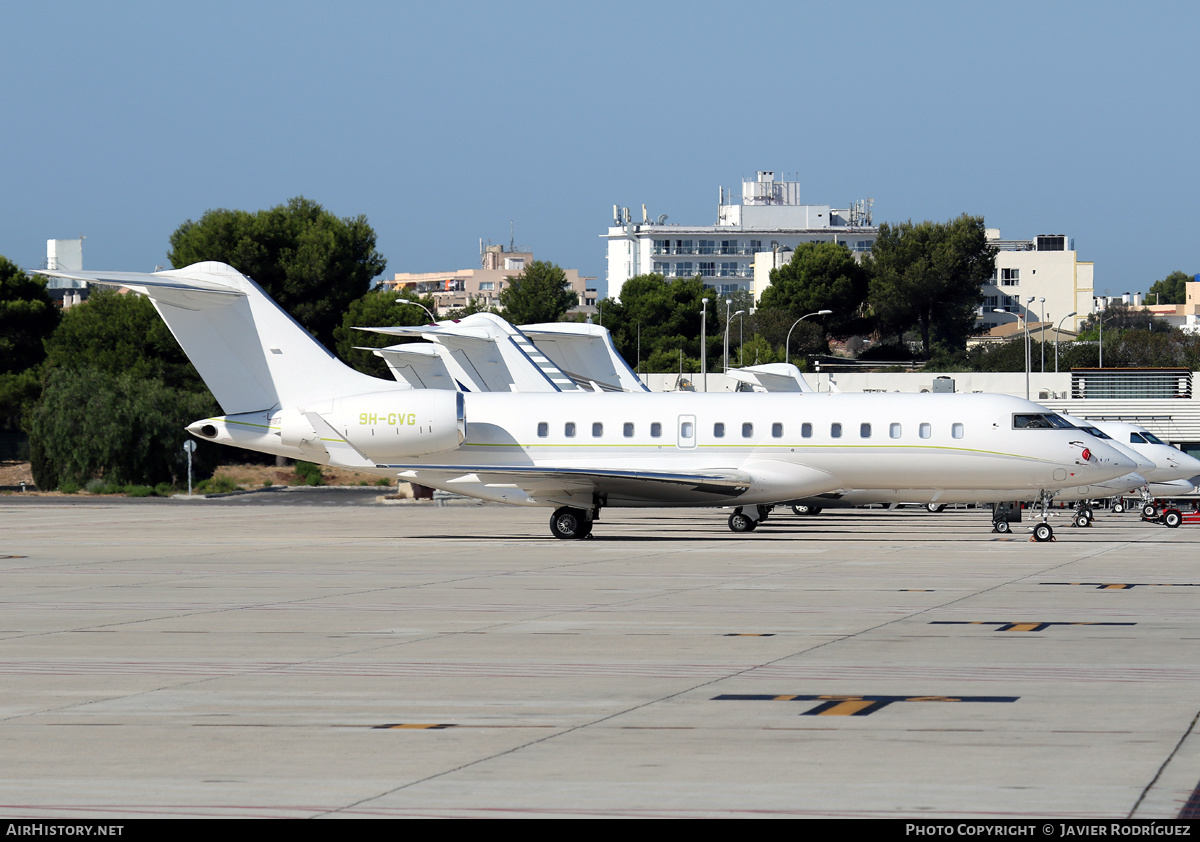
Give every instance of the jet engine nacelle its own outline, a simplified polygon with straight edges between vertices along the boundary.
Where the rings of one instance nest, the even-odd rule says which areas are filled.
[[[285,420],[282,431],[283,444],[301,447],[310,446],[314,431],[322,438],[331,432],[320,430],[323,421],[361,453],[376,463],[452,450],[458,447],[466,437],[462,394],[456,391],[434,390],[392,390],[351,396],[299,408],[294,421]]]

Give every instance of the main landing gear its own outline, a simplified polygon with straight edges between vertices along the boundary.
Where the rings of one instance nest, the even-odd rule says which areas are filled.
[[[759,505],[748,507],[737,507],[729,517],[728,524],[730,530],[736,533],[746,533],[754,531],[760,522],[765,521],[774,507]]]
[[[587,510],[565,506],[555,510],[550,520],[550,528],[552,533],[556,538],[565,540],[586,538],[591,535],[594,518]]]

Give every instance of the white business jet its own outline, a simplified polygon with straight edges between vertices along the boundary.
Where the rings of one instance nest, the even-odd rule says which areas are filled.
[[[1154,498],[1165,498],[1196,493],[1200,479],[1200,460],[1164,442],[1143,426],[1124,422],[1101,420],[1080,420],[1075,422],[1081,428],[1108,436],[1118,445],[1136,453],[1141,457],[1153,463],[1151,468],[1139,471],[1148,481],[1142,488],[1142,502],[1149,505]]]
[[[1018,418],[1045,411],[1029,401],[997,395],[836,395],[817,398],[784,393],[739,394],[477,393],[409,388],[360,373],[338,361],[250,280],[225,264],[207,262],[156,273],[46,272],[53,276],[127,287],[150,298],[227,414],[192,423],[187,429],[198,437],[253,450],[397,477],[479,498],[523,505],[555,507],[550,529],[559,539],[586,537],[603,507],[741,506],[729,519],[735,532],[753,529],[760,505],[870,484],[906,488],[941,487],[953,495],[986,477],[1001,500],[1113,478],[1132,471],[1133,463],[1098,439],[1084,441],[1075,428],[1020,429]],[[1050,540],[1053,531],[1044,523],[1037,540]]]

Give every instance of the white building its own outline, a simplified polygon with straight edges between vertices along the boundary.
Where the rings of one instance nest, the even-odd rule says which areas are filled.
[[[614,206],[613,223],[606,235],[608,296],[618,299],[624,282],[640,274],[656,273],[668,278],[701,276],[706,284],[724,294],[739,290],[750,290],[758,300],[769,281],[769,269],[781,263],[797,245],[807,242],[840,242],[861,255],[870,250],[879,232],[871,223],[870,198],[848,209],[835,209],[828,205],[800,204],[799,182],[776,181],[773,172],[759,171],[753,181],[743,181],[741,199],[738,203],[730,191],[720,189],[717,224],[708,226],[666,225],[666,214],[651,221],[643,204],[641,222],[633,222],[629,209]]]
[[[83,270],[82,259],[82,247],[83,237],[74,239],[47,239],[47,254],[44,269],[68,272],[79,272]],[[48,281],[48,288],[55,289],[63,288],[68,289],[86,288],[86,282],[52,278]]]
[[[1055,326],[1071,313],[1076,314],[1062,322],[1063,329],[1077,332],[1080,324],[1093,312],[1094,284],[1094,263],[1080,261],[1066,235],[1040,235],[1032,240],[1002,240],[998,229],[987,229],[988,242],[999,249],[995,261],[996,271],[991,281],[983,286],[984,303],[980,308],[976,324],[987,330],[1014,318],[1027,319],[1030,323],[1045,321]],[[997,308],[1013,316],[996,313]]]

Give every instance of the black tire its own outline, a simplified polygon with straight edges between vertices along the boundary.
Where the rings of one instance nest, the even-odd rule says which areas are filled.
[[[946,506],[947,505],[943,504],[931,503],[926,503],[925,507],[929,512],[934,513],[939,513],[945,510]]]
[[[1010,524],[1006,521],[996,521],[994,524],[994,531],[1003,534],[1008,534],[1011,530]]]
[[[1142,517],[1151,518],[1155,517],[1157,513],[1154,504],[1148,503],[1142,507]]]
[[[557,538],[564,540],[581,539],[590,534],[592,524],[583,510],[570,507],[561,507],[554,512],[550,520],[551,533]]]
[[[1119,514],[1124,513],[1125,509],[1124,503],[1122,501],[1118,501],[1113,504],[1112,509],[1113,512]]]
[[[1163,524],[1169,528],[1178,528],[1182,522],[1182,515],[1178,510],[1170,509],[1163,514],[1162,519]]]
[[[1073,522],[1075,527],[1088,527],[1091,523],[1091,519],[1085,511],[1076,514]]]
[[[813,514],[813,507],[806,504],[796,504],[791,507],[794,514],[798,516],[805,516]]]
[[[754,531],[757,525],[756,521],[739,511],[730,515],[728,522],[729,529],[736,533],[746,533]]]
[[[1040,542],[1046,542],[1052,540],[1053,536],[1053,531],[1049,524],[1045,523],[1041,523],[1034,527],[1033,534],[1035,541]]]

